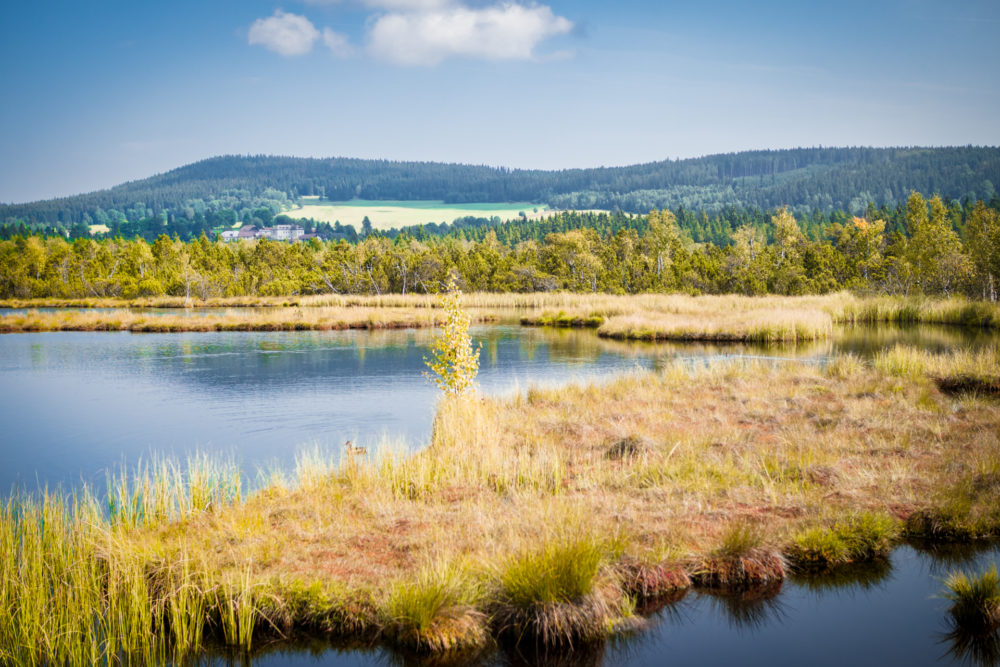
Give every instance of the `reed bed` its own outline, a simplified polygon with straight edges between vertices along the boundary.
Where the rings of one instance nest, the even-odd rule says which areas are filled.
[[[943,299],[889,297],[858,297],[845,292],[818,296],[691,296],[678,294],[609,295],[555,292],[526,294],[475,293],[463,295],[463,304],[475,321],[520,320],[523,325],[586,328],[596,328],[600,336],[621,340],[792,343],[829,339],[834,324],[921,323],[988,328],[1000,328],[1000,305],[957,298]],[[119,308],[111,312],[30,313],[0,317],[0,333],[33,331],[84,330],[154,332],[252,330],[268,331],[364,328],[388,328],[433,326],[441,320],[438,295],[412,294],[404,295],[320,295],[285,297],[237,297],[188,300],[178,297],[138,299],[0,300],[0,308]],[[148,315],[130,310],[141,308],[257,308],[258,312],[236,312],[195,318]]]
[[[532,310],[521,317],[522,324],[532,326],[596,328],[600,336],[625,340],[658,340],[771,343],[822,340],[832,336],[833,324],[936,324],[986,328],[1000,328],[1000,305],[961,298],[941,299],[886,297],[856,297],[846,292],[828,295],[799,297],[769,296],[765,297],[660,295],[617,296],[601,295],[574,295],[576,299],[526,300],[522,307]]]
[[[1000,304],[983,301],[971,301],[962,297],[953,297],[949,299],[871,297],[846,304],[837,316],[838,321],[849,323],[857,323],[938,324],[987,328],[1000,328]]]
[[[127,331],[137,333],[163,333],[229,331],[282,331],[413,328],[432,327],[445,321],[442,312],[412,308],[338,307],[290,307],[250,313],[236,311],[195,317],[167,315],[152,315],[124,310],[97,312],[70,310],[59,312],[41,312],[34,309],[23,314],[0,317],[0,333],[13,333],[55,331]],[[484,315],[478,318],[480,322],[489,316]]]
[[[769,343],[792,343],[822,340],[832,337],[833,325],[831,317],[826,313],[816,310],[760,310],[734,315],[719,316],[712,319],[694,316],[620,316],[610,318],[598,328],[597,332],[600,337],[627,340],[651,340]]]
[[[195,472],[160,463],[112,487],[112,503],[96,503],[89,495],[14,497],[0,511],[0,647],[5,661],[29,664],[114,662],[129,654],[155,663],[197,653],[209,642],[245,648],[298,632],[374,638],[419,652],[461,654],[505,641],[547,647],[585,644],[642,625],[634,611],[692,586],[757,595],[774,589],[792,570],[823,568],[879,557],[906,535],[948,541],[1000,535],[1000,401],[976,392],[944,393],[936,382],[939,377],[1000,374],[996,352],[934,356],[900,348],[869,364],[848,356],[823,366],[726,361],[698,368],[680,362],[659,372],[638,372],[605,383],[532,390],[510,397],[441,400],[430,445],[412,456],[372,446],[364,456],[304,455],[292,475],[275,475],[253,495],[237,494],[230,466],[194,459]]]

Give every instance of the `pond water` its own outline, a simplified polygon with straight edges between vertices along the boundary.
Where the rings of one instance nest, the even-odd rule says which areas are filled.
[[[234,456],[252,481],[258,469],[290,465],[298,451],[317,446],[337,454],[345,441],[410,449],[424,445],[429,437],[438,390],[423,374],[434,332],[428,331],[251,332],[156,334],[65,332],[0,335],[0,493],[12,488],[103,483],[108,466],[132,465],[153,455],[184,456],[198,451]],[[866,357],[899,341],[932,349],[997,341],[996,334],[972,333],[950,328],[841,329],[832,341],[788,347],[721,345],[624,343],[599,339],[592,331],[528,328],[512,325],[475,326],[471,333],[482,348],[479,387],[492,395],[538,385],[610,376],[638,368],[656,368],[677,359],[712,359],[736,355],[781,359],[821,360],[846,350]]]

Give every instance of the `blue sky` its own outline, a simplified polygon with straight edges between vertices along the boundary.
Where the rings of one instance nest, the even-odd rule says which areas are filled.
[[[826,2],[641,1],[417,0],[215,0],[155,2],[5,2],[0,29],[0,202],[18,202],[99,189],[223,153],[366,157],[550,168],[625,164],[749,149],[826,145],[1000,145],[1000,4],[994,0]]]

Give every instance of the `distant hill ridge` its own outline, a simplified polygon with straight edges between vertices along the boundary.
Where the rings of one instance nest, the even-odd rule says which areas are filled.
[[[835,148],[809,148],[751,151],[617,167],[553,170],[532,170],[457,164],[338,158],[319,159],[272,156],[223,156],[210,158],[160,174],[95,192],[24,204],[0,205],[0,220],[69,225],[77,223],[101,224],[110,219],[137,219],[158,216],[190,218],[210,211],[231,210],[239,212],[263,206],[279,211],[302,196],[319,195],[327,199],[442,200],[453,203],[534,201],[562,208],[599,208],[637,212],[667,207],[714,211],[730,206],[767,209],[787,205],[800,212],[837,209],[861,211],[870,200],[879,205],[903,202],[912,190],[952,198],[994,199],[1000,180],[1000,147],[965,147]]]

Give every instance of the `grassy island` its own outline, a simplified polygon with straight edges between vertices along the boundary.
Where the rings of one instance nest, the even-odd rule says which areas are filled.
[[[1000,535],[1000,403],[997,399],[998,350],[936,356],[896,347],[866,364],[848,355],[823,365],[730,362],[705,366],[678,363],[658,373],[638,373],[604,383],[540,390],[505,398],[454,398],[440,402],[430,445],[414,456],[354,448],[344,456],[303,455],[293,476],[275,475],[249,496],[241,499],[238,469],[199,459],[183,470],[165,461],[113,482],[106,504],[86,494],[11,497],[0,511],[0,663],[99,662],[114,656],[136,656],[139,661],[196,653],[208,642],[250,649],[268,639],[308,635],[360,637],[419,652],[465,655],[504,641],[554,647],[582,644],[643,625],[641,611],[692,588],[751,591],[778,584],[793,571],[834,571],[846,563],[879,559],[902,539],[967,540]]]

